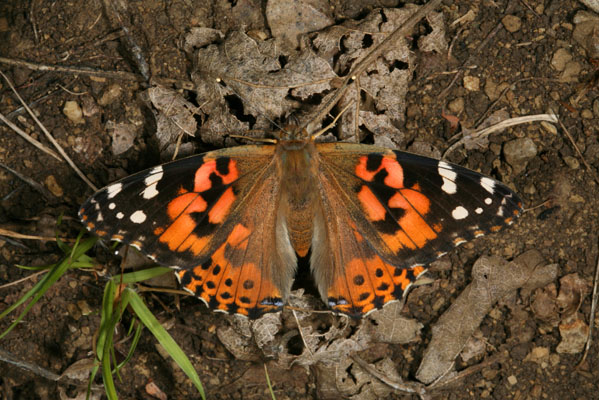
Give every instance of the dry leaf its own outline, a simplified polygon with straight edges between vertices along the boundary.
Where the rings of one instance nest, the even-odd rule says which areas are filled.
[[[287,0],[268,0],[266,7],[266,18],[273,37],[281,39],[284,45],[292,49],[298,47],[300,35],[320,30],[333,24],[334,20],[326,13],[330,11],[329,2],[317,0],[304,0],[291,2]]]
[[[450,371],[453,366],[455,358],[462,350],[469,338],[478,327],[485,316],[496,302],[512,291],[522,286],[535,275],[547,276],[551,274],[552,266],[530,269],[514,262],[509,263],[497,257],[481,257],[474,264],[472,274],[473,281],[466,288],[432,328],[433,335],[430,343],[424,354],[422,362],[416,374],[417,379],[428,384]]]
[[[362,323],[361,329],[366,329],[374,341],[393,344],[404,344],[419,340],[420,336],[420,332],[423,327],[421,323],[414,319],[402,317],[400,313],[403,305],[402,302],[395,302],[384,307],[383,309],[372,312],[366,320]]]
[[[197,129],[197,122],[194,116],[198,111],[196,107],[191,103],[187,101],[176,91],[161,87],[153,87],[146,91],[147,97],[157,111],[155,113],[157,129],[155,134],[160,146],[161,151],[165,150],[168,146],[174,144],[181,135],[187,135],[194,136]]]
[[[586,281],[579,277],[578,273],[573,273],[560,278],[560,287],[559,294],[556,299],[556,303],[560,310],[562,318],[570,316],[578,310],[589,289],[589,285]]]

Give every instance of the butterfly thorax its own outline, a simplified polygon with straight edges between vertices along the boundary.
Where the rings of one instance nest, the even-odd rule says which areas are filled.
[[[291,243],[296,252],[302,257],[306,255],[310,247],[313,230],[314,211],[318,208],[317,187],[317,180],[318,158],[313,141],[290,140],[288,141],[280,141],[277,146],[277,157],[278,167],[281,178],[281,190],[279,217],[287,228]]]

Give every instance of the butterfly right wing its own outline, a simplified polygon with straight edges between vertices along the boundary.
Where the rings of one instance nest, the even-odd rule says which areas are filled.
[[[343,143],[320,143],[316,145],[319,159],[318,181],[320,186],[321,200],[320,214],[317,214],[311,265],[322,296],[331,307],[345,313],[358,316],[401,297],[409,284],[424,270],[423,266],[464,242],[491,232],[495,232],[512,223],[522,212],[522,204],[517,195],[503,184],[466,168],[421,156],[367,145]]]

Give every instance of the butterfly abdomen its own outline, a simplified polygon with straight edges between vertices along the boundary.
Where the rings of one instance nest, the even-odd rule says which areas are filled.
[[[278,158],[281,177],[281,193],[279,211],[279,217],[286,225],[290,241],[297,254],[301,257],[306,256],[310,247],[313,234],[313,225],[315,205],[317,198],[316,166],[317,160],[314,156],[314,146],[310,143],[304,143],[303,147],[289,146],[287,142],[281,142],[279,149],[282,156]]]

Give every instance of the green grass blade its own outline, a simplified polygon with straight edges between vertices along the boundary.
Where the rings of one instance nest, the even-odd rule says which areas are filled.
[[[168,272],[172,272],[172,268],[160,267],[155,267],[128,273],[122,275],[122,282],[119,276],[114,278],[117,282],[121,282],[127,284],[135,283],[147,280],[164,274]]]
[[[151,332],[188,377],[189,377],[198,390],[202,398],[205,399],[204,391],[200,379],[187,356],[168,333],[161,325],[144,303],[137,293],[127,287],[125,290],[128,294],[129,303],[137,316],[142,322]]]
[[[270,380],[266,363],[264,363],[264,367],[266,380],[272,400],[276,400],[276,397]]]
[[[94,245],[97,240],[96,238],[91,238],[79,243],[80,235],[75,244],[68,257],[61,262],[55,265],[38,283],[16,302],[1,313],[0,314],[0,320],[21,305],[30,300],[23,311],[17,317],[9,327],[5,331],[0,334],[0,339],[7,335],[25,316],[29,311],[41,298],[47,291],[70,267],[74,260],[77,260],[81,257]]]

